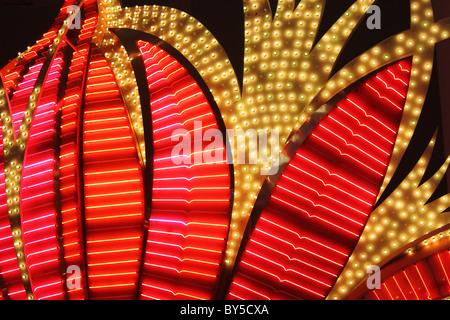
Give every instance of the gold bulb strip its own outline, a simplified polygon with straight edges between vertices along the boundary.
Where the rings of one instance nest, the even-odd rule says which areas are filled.
[[[294,37],[293,40],[297,44],[303,43],[302,52],[299,52],[300,56],[305,56],[310,53],[314,46],[315,42],[325,6],[325,0],[318,1],[316,0],[302,0],[293,11],[292,16],[293,17],[287,32],[291,31]],[[286,15],[289,19],[291,15],[288,11]],[[295,25],[295,28],[290,27]]]
[[[340,54],[358,25],[360,24],[369,8],[376,0],[359,0],[354,3],[331,27],[318,42],[311,52],[310,64],[313,68],[318,70],[318,76],[320,85],[320,89],[327,81]]]

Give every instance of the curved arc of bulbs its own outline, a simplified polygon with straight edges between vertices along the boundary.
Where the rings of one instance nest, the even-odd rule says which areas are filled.
[[[189,47],[190,42],[184,43],[178,42],[175,34],[168,36],[159,28],[152,30],[152,26],[157,24],[161,14],[167,10],[167,7],[154,5],[148,7],[122,8],[118,1],[109,1],[110,4],[99,2],[99,16],[101,20],[107,20],[100,23],[94,36],[96,40],[94,41],[104,54],[111,66],[115,71],[116,79],[130,115],[130,119],[134,122],[132,125],[136,133],[141,159],[145,159],[145,141],[143,132],[135,128],[143,128],[141,105],[135,78],[130,59],[125,49],[117,38],[108,28],[127,28],[153,34],[174,47],[188,59],[202,76],[206,84],[211,88],[215,88],[217,92],[211,90],[214,97],[223,96],[223,92],[227,90],[226,87],[217,86],[215,78],[218,74],[205,73],[204,69],[193,61],[192,56],[185,53],[191,51]],[[203,48],[205,56],[215,56],[214,60],[229,66],[227,78],[231,77],[231,81],[234,86],[238,84],[237,78],[225,52],[218,42],[202,24],[188,14],[177,9],[170,8],[170,13],[177,17],[176,22],[196,25],[198,32],[205,34],[209,41],[217,45]],[[133,19],[127,19],[127,15],[132,16],[138,15],[141,22],[149,17],[144,12],[153,13],[155,17],[145,25],[141,23],[133,23]],[[226,108],[231,110],[233,107],[227,104],[222,100],[216,98],[216,102],[222,110]],[[116,70],[132,70],[127,75],[128,81],[124,81],[122,74]],[[235,91],[240,88],[235,86]]]

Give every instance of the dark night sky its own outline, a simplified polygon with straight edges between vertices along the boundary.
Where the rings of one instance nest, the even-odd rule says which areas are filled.
[[[0,0],[0,68],[17,56],[17,52],[24,52],[28,46],[34,44],[50,28],[64,1],[60,0]],[[237,73],[242,73],[243,50],[243,21],[242,0],[122,0],[122,4],[126,6],[159,4],[177,8],[188,12],[206,25],[224,46]],[[449,87],[450,75],[450,64],[447,60],[450,55],[450,40],[443,45],[435,65],[439,65],[440,70],[435,70],[432,80],[431,88],[425,104],[424,112],[419,126],[421,131],[415,138],[411,152],[410,162],[403,163],[406,170],[414,164],[414,160],[417,156],[417,150],[423,149],[432,134],[437,126],[444,128],[440,133],[442,138],[438,141],[436,159],[438,164],[450,151],[450,92]],[[385,38],[409,28],[409,0],[379,0],[375,3],[382,9],[382,30],[370,30],[364,27],[357,30],[352,37],[347,47],[343,52],[337,63],[337,68],[341,67],[361,53]],[[319,33],[323,34],[340,15],[352,4],[355,0],[329,0],[326,5],[324,16]],[[450,0],[433,0],[435,7],[435,13],[438,18],[450,17]],[[277,0],[270,0],[272,7],[276,5]],[[445,184],[441,190],[446,191]]]
[[[43,33],[48,30],[64,1],[60,0],[0,0],[0,32],[1,40],[0,65],[3,65],[16,56],[18,52],[24,51],[28,45],[32,45],[36,40],[41,38]],[[129,6],[149,4],[159,4],[174,7],[190,13],[202,22],[212,31],[227,50],[230,58],[238,71],[242,67],[243,45],[243,19],[242,0],[130,0],[122,0],[123,6]],[[340,65],[350,60],[355,54],[367,49],[377,42],[388,36],[409,28],[409,0],[379,0],[379,4],[382,9],[382,30],[370,30],[363,28],[352,37],[352,50],[343,53]],[[355,0],[333,0],[327,2],[324,20],[321,27],[321,33],[325,32],[334,20],[338,18]],[[276,1],[271,0],[272,5],[276,5]]]

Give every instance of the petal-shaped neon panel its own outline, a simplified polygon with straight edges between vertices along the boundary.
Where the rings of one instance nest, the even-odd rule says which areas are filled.
[[[408,87],[410,68],[410,60],[405,60],[395,64],[371,77],[346,96],[321,120],[294,154],[279,178],[251,234],[238,265],[229,293],[229,298],[248,299],[324,299],[339,275],[360,236],[375,203],[390,157],[396,137]]]
[[[137,41],[145,65],[150,95],[154,147],[152,207],[143,273],[142,298],[173,299],[213,299],[223,258],[228,231],[230,199],[230,175],[224,143],[219,141],[219,147],[208,148],[209,143],[204,141],[204,136],[208,130],[220,130],[208,101],[195,81],[180,63],[163,50],[147,42]],[[182,140],[188,138],[188,152],[173,154],[174,147]],[[218,155],[219,161],[208,160],[206,156],[211,153]]]

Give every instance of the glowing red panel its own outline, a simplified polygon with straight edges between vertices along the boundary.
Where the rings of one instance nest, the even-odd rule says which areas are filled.
[[[402,61],[382,71],[362,84],[342,100],[323,118],[294,155],[278,181],[245,248],[229,291],[228,299],[324,299],[336,280],[358,240],[373,206],[388,165],[396,136],[409,81],[410,61]]]
[[[136,143],[127,112],[111,69],[102,54],[94,48],[90,58],[86,86],[85,107],[83,117],[83,167],[87,266],[89,289],[89,298],[94,299],[129,299],[136,298],[143,240],[144,216],[144,201],[142,168],[137,154]]]
[[[58,56],[50,68],[47,79],[42,90],[40,99],[35,112],[33,122],[29,134],[23,167],[21,187],[21,217],[25,256],[33,292],[35,299],[64,299],[63,281],[61,273],[61,267],[60,246],[57,228],[58,222],[56,208],[55,181],[54,177],[55,167],[55,152],[56,138],[55,121],[57,109],[57,100],[59,81],[64,62],[62,58]],[[22,99],[16,96],[19,92],[18,90],[12,100],[12,109],[16,119],[16,135],[18,119],[24,116],[20,109],[23,108]],[[34,80],[27,82],[22,82],[21,86],[25,83],[29,86],[34,86]],[[24,92],[29,90],[24,88]]]
[[[428,257],[428,262],[435,278],[437,283],[441,297],[446,297],[450,296],[450,250],[444,250],[444,251],[437,253],[429,258]]]
[[[4,86],[8,93],[12,92],[11,91],[15,86],[16,81],[20,81],[22,73],[25,69],[23,65],[19,65],[15,67],[4,77]]]
[[[79,192],[80,184],[79,173],[79,131],[76,129],[79,127],[82,98],[82,93],[83,73],[87,67],[88,47],[78,51],[74,56],[68,78],[68,86],[62,107],[61,118],[61,143],[59,161],[61,208],[62,236],[63,236],[64,254],[66,266],[75,265],[80,267],[85,265],[84,260],[84,250],[82,238],[82,205]],[[84,297],[84,292],[74,293],[81,290],[81,288],[75,291],[68,291],[69,298],[80,298]],[[83,278],[83,283],[82,288],[86,289]],[[77,77],[77,71],[81,72]]]
[[[209,161],[206,155],[211,154],[202,138],[205,132],[210,129],[220,129],[210,105],[196,81],[182,65],[165,51],[147,42],[137,41],[145,64],[150,94],[154,149],[152,206],[141,288],[141,299],[212,299],[220,270],[228,232],[230,197],[230,172],[223,143],[211,150],[223,157],[218,161]],[[174,147],[185,137],[190,137],[188,144],[191,149],[187,154],[173,154]]]
[[[59,163],[62,235],[63,239],[65,267],[76,266],[80,272],[80,287],[67,288],[68,299],[86,299],[87,295],[85,250],[84,237],[84,225],[82,185],[80,167],[80,133],[78,128],[80,128],[85,79],[88,63],[90,48],[90,37],[95,29],[97,18],[94,14],[94,17],[85,19],[82,26],[76,47],[69,70],[67,82],[67,87],[61,110],[60,147]],[[85,10],[90,10],[90,14],[95,13],[95,6],[85,3]],[[70,280],[75,276],[70,275]]]

